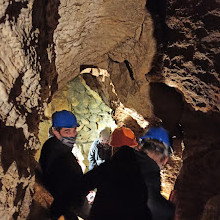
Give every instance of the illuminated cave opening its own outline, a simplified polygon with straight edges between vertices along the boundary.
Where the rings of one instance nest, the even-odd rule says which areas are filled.
[[[69,82],[61,89],[56,92],[53,97],[52,100],[46,109],[44,114],[46,118],[40,122],[39,129],[39,138],[42,146],[44,142],[48,139],[48,132],[51,125],[51,117],[53,113],[57,111],[66,110],[70,111],[74,113],[80,126],[77,128],[78,136],[77,134],[76,145],[77,149],[82,153],[86,167],[88,167],[88,163],[87,156],[91,145],[94,140],[98,137],[101,130],[107,126],[113,131],[117,126],[112,116],[112,110],[103,100],[98,93],[93,90],[88,86],[83,78],[83,74],[78,76]],[[38,160],[40,156],[40,151],[38,151],[36,155],[36,159]]]

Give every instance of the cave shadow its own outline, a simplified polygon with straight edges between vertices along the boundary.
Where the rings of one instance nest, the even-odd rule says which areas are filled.
[[[150,83],[150,98],[153,106],[153,110],[154,114],[158,119],[163,127],[165,127],[169,132],[171,136],[175,136],[176,137],[181,138],[183,133],[180,122],[184,109],[184,104],[182,96],[175,88],[170,87],[163,83]]]
[[[30,149],[25,149],[25,145],[28,143],[24,135],[22,128],[16,128],[11,126],[7,126],[1,125],[0,130],[0,141],[1,167],[2,165],[4,175],[6,175],[6,179],[12,174],[12,178],[16,178],[17,183],[16,190],[16,194],[14,200],[14,207],[18,206],[19,202],[24,200],[26,194],[26,190],[23,190],[28,186],[25,186],[25,182],[20,182],[20,178],[31,178],[34,174],[34,168],[35,164],[34,155],[34,151]],[[15,162],[16,169],[19,177],[14,176],[14,170],[9,168],[14,164]],[[19,215],[19,211],[15,211],[12,218],[16,219]],[[3,184],[2,180],[0,180],[0,190],[2,190]],[[7,188],[3,190],[7,190]]]
[[[34,172],[33,166],[34,168],[34,151],[27,149],[24,147],[27,142],[27,141],[24,135],[23,130],[22,128],[17,128],[9,126],[4,126],[0,128],[0,145],[2,148],[1,157],[1,161],[3,169],[4,174],[6,174],[9,168],[14,161],[17,165],[19,177],[23,176],[28,177],[30,173],[31,173],[32,176]],[[28,169],[31,169],[29,173]]]

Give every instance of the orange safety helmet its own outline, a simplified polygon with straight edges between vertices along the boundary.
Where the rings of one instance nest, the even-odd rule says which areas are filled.
[[[130,128],[122,127],[120,128],[116,128],[113,132],[111,136],[110,145],[114,147],[120,147],[126,145],[132,147],[134,147],[138,145],[136,138],[133,132]]]

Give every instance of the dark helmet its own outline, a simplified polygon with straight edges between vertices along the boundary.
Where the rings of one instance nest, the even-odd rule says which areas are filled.
[[[77,127],[80,125],[77,122],[77,120],[75,116],[72,112],[65,110],[61,110],[63,111],[55,111],[57,112],[53,113],[52,118],[52,127],[56,127],[71,128]]]

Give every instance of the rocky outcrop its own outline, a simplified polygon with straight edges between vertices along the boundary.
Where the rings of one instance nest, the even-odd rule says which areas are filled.
[[[95,2],[79,1],[61,1],[59,7],[59,14],[60,16],[59,23],[54,35],[54,39],[56,56],[56,66],[59,74],[58,79],[60,87],[79,73],[80,69],[84,69],[87,67],[98,67],[107,70],[115,87],[116,92],[127,106],[135,108],[138,104],[140,110],[143,115],[148,116],[142,108],[151,110],[151,106],[144,101],[148,96],[148,88],[143,84],[145,80],[145,74],[150,70],[153,57],[156,51],[156,43],[153,37],[153,25],[151,17],[145,7],[146,1],[140,0],[134,2],[133,0],[105,1],[100,1]],[[134,98],[137,101],[134,103]]]
[[[1,37],[0,44],[0,110],[1,140],[1,174],[0,219],[25,219],[28,215],[31,202],[32,202],[34,178],[34,151],[38,149],[40,145],[37,137],[39,120],[43,110],[43,104],[57,85],[55,80],[56,75],[55,66],[53,62],[53,48],[50,43],[52,43],[51,38],[53,27],[47,25],[47,20],[45,14],[46,6],[44,1],[11,1],[7,0],[0,3],[0,33]],[[51,61],[48,59],[51,54]]]
[[[219,154],[217,146],[219,146],[220,105],[219,88],[220,83],[219,76],[219,11],[220,5],[219,0],[190,0],[186,1],[174,0],[167,1],[161,0],[136,0],[99,1],[35,0],[6,0],[0,3],[0,104],[1,148],[0,219],[26,219],[28,215],[34,187],[34,153],[40,146],[38,135],[39,123],[45,109],[57,89],[65,88],[66,84],[81,73],[88,85],[98,93],[102,99],[113,111],[113,115],[118,125],[130,126],[138,136],[144,131],[139,122],[146,120],[152,123],[159,123],[168,129],[173,137],[174,147],[176,152],[170,163],[166,168],[171,174],[164,176],[164,183],[168,184],[167,196],[175,183],[174,190],[172,194],[177,208],[176,215],[178,219],[206,219],[210,216],[217,216],[218,209],[213,206],[213,200],[218,202],[219,190],[218,184],[219,180],[218,168]],[[210,214],[210,210],[215,210],[213,215]]]
[[[164,16],[165,12],[161,9],[156,10],[155,7],[149,6],[149,8],[154,15],[153,17],[156,22],[156,30],[159,30],[153,35],[157,38],[158,44],[158,53],[154,61],[154,67],[148,75],[147,78],[151,81],[156,81],[161,80],[171,87],[176,87],[184,96],[184,98],[195,110],[199,110],[204,112],[211,111],[215,111],[219,112],[219,65],[218,61],[219,57],[219,1],[215,0],[210,1],[204,0],[188,1],[182,4],[182,2],[177,0],[178,1],[167,1],[167,11],[166,22],[165,24]],[[156,3],[161,3],[166,1],[157,0]],[[153,4],[151,0],[147,4]]]
[[[220,106],[219,93],[220,78],[219,77],[219,64],[218,59],[220,52],[219,48],[220,44],[219,37],[220,25],[220,6],[219,1],[188,1],[184,2],[178,1],[168,1],[167,18],[165,23],[159,18],[163,18],[163,13],[150,6],[151,11],[155,13],[154,18],[161,22],[156,24],[157,28],[162,28],[164,31],[162,36],[155,35],[162,46],[158,43],[158,50],[159,54],[155,57],[154,66],[149,74],[146,76],[148,81],[152,82],[151,87],[151,98],[154,108],[154,114],[163,120],[163,124],[171,131],[172,135],[179,137],[183,144],[184,151],[178,153],[182,154],[183,164],[182,168],[176,182],[174,189],[173,197],[176,204],[176,219],[186,220],[205,219],[218,219],[217,215],[218,209],[212,209],[214,213],[210,213],[209,201],[219,194],[219,188],[216,183],[220,179],[217,162],[219,159],[219,154],[218,147],[220,142],[219,137],[220,116],[219,111]],[[174,88],[172,92],[163,83]],[[153,84],[153,82],[163,82],[160,84]],[[175,149],[181,149],[177,145]],[[206,202],[207,205],[204,211]]]

